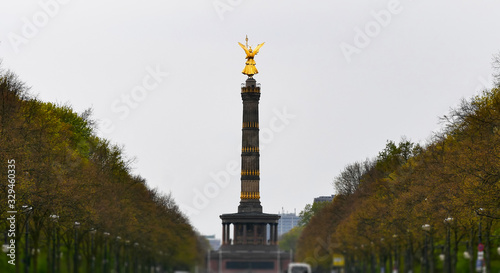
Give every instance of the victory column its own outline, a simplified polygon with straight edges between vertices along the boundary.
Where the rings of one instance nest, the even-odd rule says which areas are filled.
[[[254,50],[248,43],[248,37],[245,45],[238,43],[245,51],[247,60],[242,73],[248,76],[241,88],[241,95],[243,103],[242,138],[241,163],[241,183],[240,202],[237,213],[219,215],[222,221],[222,245],[218,251],[212,251],[209,258],[210,262],[208,268],[210,273],[229,272],[254,272],[271,273],[282,272],[287,266],[290,261],[290,254],[279,250],[278,243],[278,225],[279,215],[263,213],[260,201],[260,169],[259,162],[260,158],[259,143],[259,112],[260,86],[253,77],[258,72],[254,58],[264,43],[257,45]]]

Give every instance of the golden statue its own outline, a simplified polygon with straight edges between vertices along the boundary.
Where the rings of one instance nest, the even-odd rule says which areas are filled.
[[[246,37],[246,46],[240,43],[237,43],[245,50],[246,56],[247,54],[246,59],[247,59],[245,68],[243,69],[242,73],[249,76],[251,79],[253,75],[254,75],[258,73],[258,71],[256,67],[255,66],[254,56],[258,53],[260,48],[264,45],[264,43],[260,44],[259,43],[255,49],[256,50],[252,50],[251,45],[249,48],[248,43],[248,37]]]

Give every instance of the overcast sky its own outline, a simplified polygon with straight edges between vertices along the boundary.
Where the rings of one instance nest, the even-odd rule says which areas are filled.
[[[491,85],[491,57],[500,51],[500,1],[412,0],[302,1],[222,0],[120,1],[72,0],[4,1],[0,1],[0,55],[4,67],[15,71],[42,100],[72,105],[78,113],[91,107],[100,124],[98,134],[125,148],[127,156],[136,158],[134,172],[146,178],[150,186],[172,194],[193,225],[203,234],[221,235],[220,214],[236,212],[239,203],[242,106],[240,88],[247,76],[241,74],[246,55],[236,42],[244,43],[247,34],[251,46],[266,42],[255,59],[260,73],[254,77],[261,83],[260,117],[261,141],[261,200],[265,213],[300,210],[318,196],[335,194],[331,181],[347,164],[376,156],[389,140],[399,141],[403,135],[412,141],[424,144],[440,126],[439,119],[464,98],[468,98]]]

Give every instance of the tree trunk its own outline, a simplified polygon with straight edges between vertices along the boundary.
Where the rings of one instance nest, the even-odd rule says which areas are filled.
[[[429,237],[430,237],[430,244],[429,259],[429,263],[430,273],[434,273],[435,271],[435,266],[434,253],[434,249],[433,234],[431,233]]]
[[[72,272],[71,269],[71,245],[73,244],[70,244],[65,246],[67,246],[66,265],[67,267],[67,272]]]
[[[489,273],[491,272],[491,268],[490,249],[491,246],[490,241],[490,233],[492,222],[491,220],[487,220],[486,223],[486,227],[484,231],[484,247],[485,245],[484,251],[484,255],[486,270],[487,273]]]
[[[454,230],[454,240],[453,249],[453,253],[451,256],[451,273],[456,273],[456,270],[458,258],[458,246],[459,242],[457,236],[457,232],[458,231]]]

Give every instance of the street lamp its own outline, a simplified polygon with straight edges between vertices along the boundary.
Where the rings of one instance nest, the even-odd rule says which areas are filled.
[[[398,244],[397,240],[398,236],[397,234],[393,234],[394,244],[395,249],[394,250],[394,260],[393,271],[394,273],[398,273],[399,271],[399,265],[398,248]]]
[[[124,253],[124,260],[125,272],[128,273],[129,273],[130,263],[130,255],[129,250],[130,240],[125,240]]]
[[[120,242],[121,238],[122,237],[118,236],[116,238],[116,260],[115,262],[116,272],[120,272],[120,262],[119,258],[120,252]]]
[[[95,235],[97,231],[95,228],[93,228],[90,230],[91,238],[91,250],[90,248],[91,254],[91,271],[94,272],[95,270],[95,246],[94,241]]]
[[[384,273],[386,272],[385,270],[386,260],[384,246],[384,240],[386,240],[382,237],[380,240],[380,251],[379,258],[380,268],[380,272]]]
[[[425,234],[424,244],[423,253],[423,259],[422,272],[428,273],[429,265],[428,246],[428,240],[429,242],[428,236],[428,232],[432,231],[431,230],[431,226],[429,224],[425,224],[421,227]]]
[[[25,261],[24,259],[25,265],[25,273],[29,273],[30,260],[29,245],[29,220],[30,214],[32,211],[32,207],[26,206],[28,205],[23,205],[22,208],[24,213],[26,213],[25,228]]]
[[[137,273],[138,267],[138,252],[137,254],[138,250],[139,244],[140,243],[136,242],[134,244],[134,252],[133,250],[134,255],[133,260],[134,258],[133,271],[135,273]]]
[[[107,273],[108,255],[107,257],[108,253],[107,251],[108,249],[108,238],[110,235],[110,233],[106,232],[103,233],[104,237],[104,248],[103,265],[103,273]]]
[[[162,272],[164,258],[161,256],[164,256],[164,252],[162,251],[158,251],[158,258],[159,256],[158,261],[155,268],[156,272]]]
[[[53,223],[53,228],[52,247],[52,254],[51,252],[52,258],[52,272],[56,272],[56,253],[58,253],[59,249],[56,250],[56,236],[58,236],[58,232],[56,232],[56,230],[55,226],[58,222],[59,216],[55,214],[53,214],[49,216],[49,217]]]
[[[372,241],[370,241],[370,272],[373,272],[376,267],[376,263],[377,263],[376,259],[376,255],[374,253],[374,247],[375,243]]]
[[[478,248],[476,266],[476,271],[479,272],[486,272],[486,263],[484,255],[484,245],[482,242],[482,217],[484,209],[480,208],[476,211],[476,215],[479,216],[479,220],[478,241]]]
[[[74,222],[75,240],[74,258],[74,273],[78,273],[78,268],[79,264],[78,263],[79,255],[78,251],[79,247],[78,238],[78,230],[80,227],[80,223],[78,222]]]
[[[446,241],[444,257],[444,263],[445,261],[444,268],[446,273],[451,273],[452,271],[452,263],[450,245],[450,227],[454,220],[452,217],[448,217],[444,219],[444,223],[446,226]]]
[[[442,253],[438,255],[440,256],[439,257],[440,261],[445,261],[446,259],[446,255]],[[446,265],[446,262],[445,263]]]
[[[5,231],[4,234],[4,244],[2,246],[2,252],[4,253],[8,253],[9,251],[8,236],[7,231]]]

